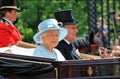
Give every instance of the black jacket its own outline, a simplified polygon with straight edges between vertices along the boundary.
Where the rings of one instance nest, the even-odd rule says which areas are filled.
[[[56,48],[62,53],[62,55],[66,58],[64,59],[68,60],[81,59],[80,56],[79,56],[75,53],[76,49],[73,45],[72,49],[71,46],[63,40],[62,41],[61,40]]]

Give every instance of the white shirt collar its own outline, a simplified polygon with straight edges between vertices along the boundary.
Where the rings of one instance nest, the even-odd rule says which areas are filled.
[[[71,44],[70,43],[68,40],[64,39],[64,40],[67,44]]]

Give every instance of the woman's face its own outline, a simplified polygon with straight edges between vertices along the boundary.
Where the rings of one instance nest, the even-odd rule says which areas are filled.
[[[71,25],[66,25],[65,27],[68,31],[68,33],[65,39],[69,41],[70,42],[74,41],[76,39],[76,35],[78,31],[77,26],[76,28],[76,24],[69,24]]]
[[[45,45],[49,46],[49,48],[53,48],[57,46],[59,42],[59,31],[57,30],[49,30],[45,32],[41,38],[42,40],[42,44]]]
[[[5,17],[6,18],[13,22],[16,21],[17,15],[17,10],[12,10],[11,12],[7,11]]]

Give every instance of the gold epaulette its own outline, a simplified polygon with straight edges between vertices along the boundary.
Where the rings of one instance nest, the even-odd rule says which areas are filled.
[[[0,22],[2,22],[7,26],[10,24],[5,20],[1,19]]]

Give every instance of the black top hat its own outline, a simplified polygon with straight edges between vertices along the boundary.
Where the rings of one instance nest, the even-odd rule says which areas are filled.
[[[73,14],[73,10],[70,9],[70,10],[61,11],[55,12],[55,17],[58,21],[63,23],[64,25],[67,24],[75,24],[79,23],[75,21],[74,18]]]
[[[16,4],[16,0],[2,0],[0,3],[0,9],[4,9],[9,8],[19,10],[21,9],[17,8]]]

